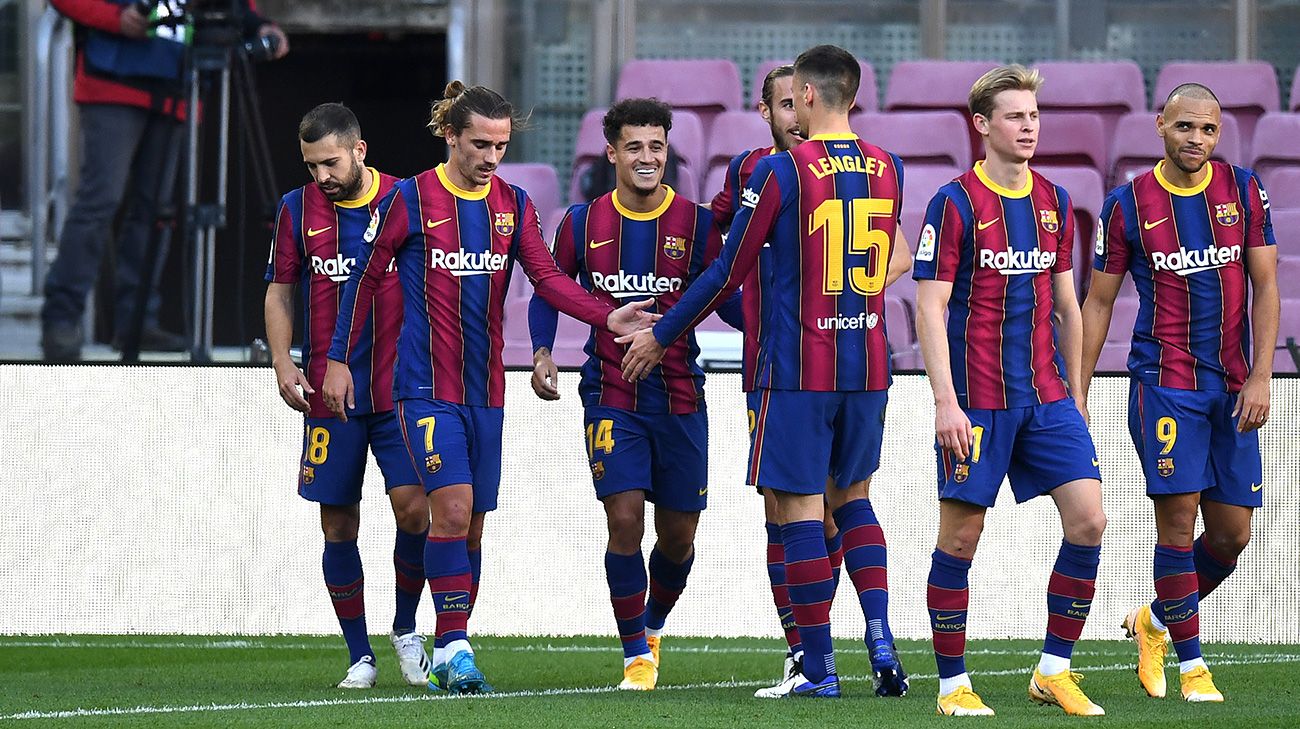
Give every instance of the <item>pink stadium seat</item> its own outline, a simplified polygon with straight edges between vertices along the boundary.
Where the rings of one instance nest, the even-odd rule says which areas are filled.
[[[697,328],[704,331],[731,332],[736,332],[738,331],[723,321],[716,312],[710,314],[706,319],[699,324]]]
[[[568,198],[570,202],[578,202],[582,200],[581,185],[581,178],[594,162],[605,158],[606,141],[603,134],[602,121],[608,109],[604,107],[589,109],[582,118],[575,144],[574,159],[572,168]]]
[[[532,352],[528,321],[528,306],[531,294],[530,288],[530,297],[507,299],[503,323],[503,363],[507,366],[532,366]],[[561,313],[558,317],[556,337],[552,355],[558,366],[579,366],[587,359],[582,350],[590,333],[590,327],[586,324]]]
[[[912,211],[923,217],[929,202],[940,188],[965,171],[957,167],[942,165],[913,165],[904,167],[903,214]],[[904,231],[915,248],[919,227],[915,230],[909,228]]]
[[[727,110],[743,109],[742,92],[739,72],[734,62],[727,59],[639,59],[626,62],[620,72],[615,96],[617,100],[635,97],[655,97],[677,109],[689,110],[699,114],[706,130],[717,113]]]
[[[894,370],[920,368],[919,353],[908,308],[897,297],[887,294],[884,301],[884,314],[887,339],[891,353],[891,365]]]
[[[1274,372],[1297,373],[1296,363],[1287,347],[1288,338],[1293,339],[1300,348],[1300,298],[1295,295],[1295,291],[1288,292],[1284,289],[1281,304],[1281,315],[1280,319],[1277,345],[1280,349],[1275,352],[1274,363]]]
[[[1164,156],[1163,142],[1156,132],[1155,115],[1150,112],[1138,112],[1122,117],[1117,124],[1111,145],[1111,187],[1122,185],[1137,175],[1150,169]],[[1233,114],[1224,111],[1221,117],[1220,139],[1211,158],[1239,165],[1245,164],[1245,156],[1242,151],[1237,120]]]
[[[1287,210],[1274,208],[1270,210],[1271,219],[1277,244],[1279,256],[1300,257],[1300,210]],[[1300,281],[1290,284],[1295,297],[1300,297]],[[1284,291],[1284,295],[1288,292]]]
[[[1137,295],[1127,296],[1122,291],[1115,301],[1110,325],[1106,339],[1107,343],[1122,345],[1126,357],[1132,337],[1138,311],[1139,301]],[[1120,370],[1124,369],[1122,360]]]
[[[1244,62],[1179,62],[1167,63],[1161,68],[1155,84],[1152,100],[1152,108],[1159,111],[1169,94],[1179,83],[1194,82],[1205,84],[1219,98],[1222,109],[1233,113],[1237,118],[1241,132],[1241,148],[1249,154],[1256,123],[1260,116],[1267,112],[1280,110],[1280,99],[1276,72],[1271,64],[1261,61]]]
[[[896,63],[892,69],[884,100],[884,107],[886,111],[919,110],[952,110],[968,117],[968,99],[971,86],[984,73],[998,65],[991,61],[959,61],[920,60]],[[973,159],[982,155],[982,141],[972,125],[968,131]]]
[[[1108,159],[1107,146],[1102,122],[1099,116],[1081,113],[1077,114],[1043,114],[1040,118],[1040,133],[1033,161],[1034,167],[1087,166],[1102,172],[1106,169]]]
[[[1125,60],[1109,62],[1046,61],[1035,64],[1045,81],[1038,95],[1038,103],[1041,110],[1052,115],[1084,112],[1096,114],[1102,122],[1104,135],[1108,138],[1120,116],[1132,112],[1143,110],[1147,107],[1144,82],[1140,68],[1134,62]],[[1098,83],[1098,79],[1105,79],[1105,83]]]
[[[1281,255],[1278,260],[1277,274],[1280,292],[1283,297],[1293,296],[1300,297],[1300,256],[1288,255]]]
[[[905,177],[915,164],[942,165],[965,169],[971,165],[967,118],[953,111],[918,111],[914,112],[864,112],[851,115],[850,122],[853,130],[858,136],[899,156],[905,163]]]
[[[1249,166],[1262,175],[1279,166],[1300,165],[1300,114],[1290,113],[1267,113],[1260,118],[1256,127],[1253,148],[1253,154]]]
[[[879,107],[877,78],[873,67],[869,62],[858,60],[861,73],[859,87],[852,110],[867,111],[876,111]],[[770,60],[762,63],[757,67],[751,84],[750,107],[755,109],[762,98],[762,88],[763,82],[769,72],[778,66],[792,64],[794,60]]]
[[[1061,167],[1041,170],[1052,182],[1065,188],[1069,195],[1075,212],[1076,236],[1074,243],[1074,266],[1077,294],[1082,301],[1090,275],[1096,223],[1100,213],[1105,194],[1102,176],[1092,167]]]
[[[1276,168],[1261,176],[1270,201],[1272,210],[1300,209],[1300,166]]]
[[[705,156],[707,169],[704,173],[703,186],[700,190],[700,202],[709,202],[721,188],[727,165],[734,156],[748,150],[772,145],[772,138],[769,126],[756,111],[724,111],[716,117],[707,142]]]
[[[497,174],[504,180],[520,187],[526,191],[536,207],[543,221],[556,209],[561,205],[558,176],[552,165],[541,163],[503,163],[498,167]]]
[[[1127,372],[1127,359],[1130,347],[1129,343],[1125,342],[1108,341],[1104,342],[1094,372],[1099,373],[1122,373]]]
[[[725,180],[727,169],[726,165],[715,165],[709,169],[702,183],[699,203],[707,205],[712,203],[713,198],[722,190]]]

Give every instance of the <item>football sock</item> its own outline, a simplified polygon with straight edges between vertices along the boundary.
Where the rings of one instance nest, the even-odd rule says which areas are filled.
[[[669,559],[656,547],[651,552],[648,563],[649,573],[649,597],[646,609],[645,623],[647,630],[656,635],[663,629],[667,616],[675,605],[686,585],[695,555],[693,548],[690,555],[681,563],[676,563]]]
[[[350,655],[350,663],[355,663],[368,655],[373,657],[366,626],[364,600],[364,580],[361,560],[356,539],[338,542],[325,541],[322,559],[322,566],[324,579]]]
[[[479,588],[482,558],[482,552],[481,547],[477,549],[467,549],[467,553],[470,567],[471,583],[469,597],[469,610],[471,614],[475,605]]]
[[[396,581],[396,607],[392,629],[394,634],[401,635],[415,631],[416,626],[416,612],[424,587],[424,546],[427,539],[427,531],[416,534],[409,533],[397,528],[393,557]]]
[[[932,555],[932,563],[927,586],[927,607],[931,618],[934,649],[938,673],[941,679],[956,678],[966,673],[964,658],[966,638],[966,623],[969,599],[968,586],[968,574],[971,562],[936,549]]]
[[[867,626],[867,643],[870,647],[880,643],[893,646],[893,638],[888,621],[887,549],[883,533],[869,499],[854,499],[837,508],[833,515],[843,538],[843,551],[850,578],[857,593]]]
[[[796,654],[802,650],[797,626],[794,619],[785,578],[784,548],[781,537],[781,527],[773,522],[765,522],[767,538],[767,569],[777,615],[791,655]]]
[[[1198,588],[1198,598],[1203,599],[1207,596],[1236,569],[1237,559],[1225,560],[1212,552],[1205,543],[1204,533],[1193,543],[1193,561],[1196,569]]]
[[[835,535],[825,539],[826,547],[827,552],[832,571],[832,601],[834,593],[838,590],[841,571],[844,560],[843,537],[843,532],[838,530]]]
[[[1155,590],[1162,620],[1168,631],[1178,657],[1182,663],[1201,658],[1201,651],[1199,639],[1199,623],[1197,581],[1192,549],[1160,544],[1156,544],[1154,552],[1154,566]]]
[[[782,528],[788,590],[803,649],[803,671],[805,678],[814,683],[836,673],[830,629],[830,605],[833,585],[830,564],[825,549],[824,527],[821,519],[786,523]]]
[[[467,623],[469,608],[470,570],[465,537],[436,537],[431,535],[426,539],[424,561],[425,571],[436,614],[435,648],[444,648],[454,641],[467,641]]]
[[[645,629],[647,578],[643,556],[639,551],[633,555],[620,555],[606,551],[605,556],[605,568],[614,614],[623,648],[625,662],[637,656],[647,655],[651,652],[646,642]]]
[[[1069,669],[1072,652],[1086,621],[1095,592],[1095,581],[1099,564],[1100,546],[1080,546],[1063,540],[1047,587],[1047,606],[1048,610],[1047,629],[1038,670],[1044,675],[1053,675]]]

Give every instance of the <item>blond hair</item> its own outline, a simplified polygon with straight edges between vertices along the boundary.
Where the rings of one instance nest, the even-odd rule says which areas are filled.
[[[1036,94],[1042,86],[1044,80],[1037,69],[1029,69],[1019,64],[1012,64],[997,67],[985,73],[972,86],[968,100],[968,106],[971,114],[991,118],[994,107],[994,99],[999,92],[1011,90],[1027,90]]]
[[[435,136],[442,137],[449,131],[455,136],[467,127],[471,116],[476,114],[489,119],[511,119],[512,130],[519,130],[526,121],[518,117],[512,104],[495,91],[483,86],[466,87],[460,80],[454,80],[446,85],[443,98],[431,104],[430,120],[426,125]]]

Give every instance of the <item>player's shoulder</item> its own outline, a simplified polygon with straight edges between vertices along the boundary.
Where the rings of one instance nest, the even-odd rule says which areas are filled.
[[[379,185],[377,196],[381,199],[387,195],[397,184],[401,178],[390,174],[379,171],[378,175]]]
[[[294,212],[300,211],[306,197],[309,187],[315,187],[313,182],[308,184],[291,190],[283,194],[280,201],[282,207],[285,207]]]

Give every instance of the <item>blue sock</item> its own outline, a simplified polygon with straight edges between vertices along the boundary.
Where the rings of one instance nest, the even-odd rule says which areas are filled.
[[[470,612],[471,614],[476,603],[479,587],[482,559],[482,553],[481,548],[468,550],[468,556],[470,568],[471,581],[470,594]]]
[[[894,641],[888,618],[887,550],[884,536],[869,499],[853,499],[834,511],[833,516],[843,538],[845,562],[848,568],[850,578],[858,595],[867,628],[866,643],[873,648],[882,643],[892,648]]]
[[[342,542],[325,542],[322,559],[324,579],[350,655],[350,663],[355,663],[366,656],[374,656],[367,634],[364,603],[364,580],[361,560],[356,539]]]
[[[668,615],[675,605],[685,587],[694,559],[694,551],[680,564],[673,562],[656,548],[651,551],[649,562],[649,597],[646,609],[646,628],[654,630],[662,630]]]
[[[832,578],[833,584],[832,591],[833,595],[838,589],[842,567],[844,561],[843,542],[843,532],[837,530],[835,535],[825,539],[827,553],[832,569]]]
[[[1067,659],[1071,658],[1073,648],[1079,637],[1088,616],[1095,592],[1095,581],[1099,564],[1100,546],[1086,546],[1076,545],[1063,540],[1048,585],[1047,603],[1048,609],[1047,630],[1042,652]]]
[[[425,586],[424,563],[424,553],[427,531],[416,534],[407,533],[397,528],[393,555],[396,580],[396,606],[393,624],[393,634],[400,635],[412,632],[416,629],[416,611]]]
[[[607,551],[605,555],[605,568],[612,604],[625,659],[650,653],[645,634],[645,622],[647,579],[644,558],[639,551],[634,555],[619,555]]]
[[[803,663],[803,675],[814,684],[836,673],[830,627],[830,608],[833,581],[828,557],[825,550],[824,525],[819,519],[787,523],[782,526],[787,585],[804,652]]]
[[[780,526],[771,522],[765,522],[765,529],[767,536],[767,569],[779,623],[787,641],[789,654],[793,656],[802,652],[797,626],[795,622],[786,583],[784,551]]]
[[[429,536],[426,540],[424,561],[425,572],[437,617],[435,647],[441,648],[456,640],[467,640],[467,623],[469,610],[470,570],[465,537],[451,538]]]
[[[1165,625],[1180,661],[1187,661],[1202,657],[1199,636],[1198,584],[1192,549],[1167,545],[1157,544],[1154,551],[1153,568],[1155,587],[1161,618]]]
[[[927,606],[931,619],[934,650],[939,678],[952,678],[967,672],[964,659],[966,639],[966,625],[969,599],[968,588],[968,577],[971,561],[957,557],[936,549],[932,554],[932,562],[927,585]]]

